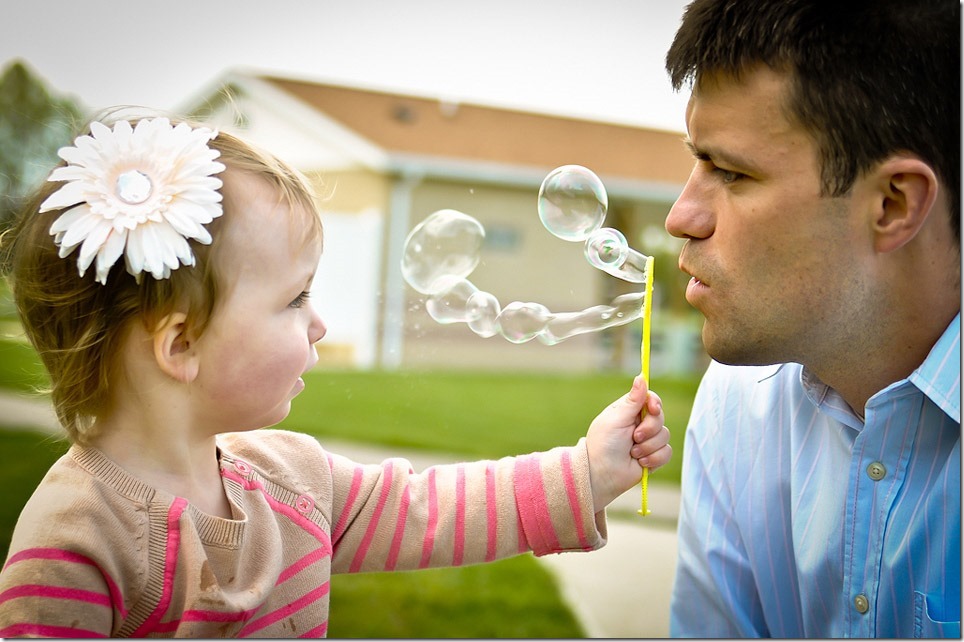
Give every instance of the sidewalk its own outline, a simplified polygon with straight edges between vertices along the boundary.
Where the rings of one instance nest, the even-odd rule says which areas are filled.
[[[643,638],[668,637],[669,598],[675,568],[676,548],[675,524],[678,516],[679,494],[678,487],[649,484],[649,502],[652,514],[646,517],[639,516],[640,492],[638,486],[616,499],[607,510],[609,518],[609,541],[603,549],[586,554],[572,553],[536,558],[556,577],[562,595],[590,637]],[[11,426],[31,427],[46,432],[58,432],[59,428],[52,408],[44,401],[0,392],[0,428]],[[416,470],[422,470],[430,465],[455,462],[457,458],[420,451],[397,449],[386,450],[369,445],[325,439],[324,447],[362,463],[377,463],[389,456],[407,458]]]

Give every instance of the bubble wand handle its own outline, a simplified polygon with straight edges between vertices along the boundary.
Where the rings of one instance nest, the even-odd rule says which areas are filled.
[[[643,308],[642,321],[641,356],[641,375],[649,388],[650,356],[650,336],[652,303],[654,258],[647,255],[645,263],[645,294],[642,304]],[[638,514],[645,516],[651,513],[648,503],[648,484],[649,468],[643,468],[641,482],[641,507]]]

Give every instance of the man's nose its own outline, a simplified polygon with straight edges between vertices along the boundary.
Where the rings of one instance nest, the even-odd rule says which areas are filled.
[[[699,167],[695,167],[681,193],[668,214],[665,221],[665,228],[669,234],[675,237],[687,239],[692,238],[698,239],[710,237],[715,227],[715,218],[709,196],[708,189],[699,173]]]

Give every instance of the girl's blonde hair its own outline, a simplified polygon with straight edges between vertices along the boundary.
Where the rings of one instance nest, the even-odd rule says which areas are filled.
[[[29,202],[12,229],[2,237],[3,270],[9,275],[19,316],[27,337],[42,359],[50,378],[50,393],[56,414],[71,440],[83,444],[94,436],[94,420],[106,407],[118,353],[132,321],[139,319],[149,333],[174,311],[185,312],[189,331],[196,337],[203,333],[217,302],[224,275],[218,272],[224,225],[231,225],[230,199],[225,199],[224,213],[206,226],[213,239],[209,246],[190,241],[197,264],[174,269],[168,279],[155,279],[143,273],[139,282],[124,269],[122,260],[111,269],[105,286],[95,281],[94,269],[79,277],[75,255],[60,258],[49,227],[64,210],[37,213],[43,200],[62,184],[47,182]],[[293,212],[306,213],[303,227],[305,243],[322,239],[322,229],[311,187],[301,174],[282,161],[235,136],[221,132],[207,144],[220,152],[219,160],[230,169],[259,177],[278,190],[279,198]]]

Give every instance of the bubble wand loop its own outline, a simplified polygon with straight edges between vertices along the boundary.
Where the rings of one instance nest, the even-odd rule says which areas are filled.
[[[643,311],[642,316],[641,359],[641,375],[646,383],[648,390],[649,382],[650,348],[650,336],[654,261],[654,257],[648,256],[645,262],[645,293],[642,304]],[[641,486],[641,507],[637,513],[644,516],[651,514],[648,503],[648,486],[649,468],[644,467],[642,471]]]

